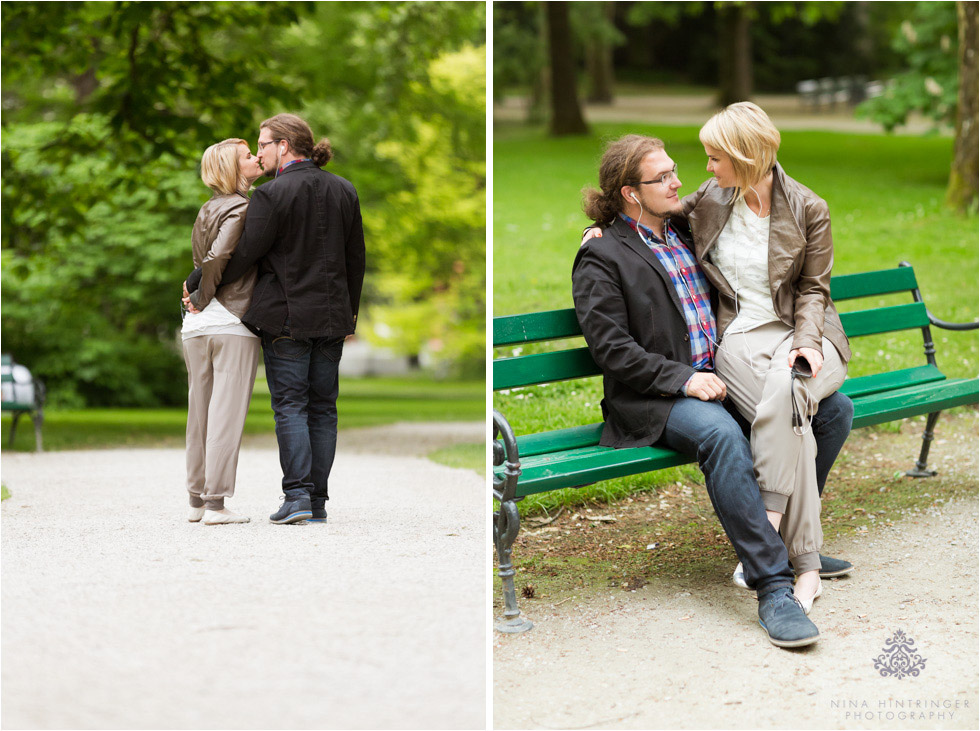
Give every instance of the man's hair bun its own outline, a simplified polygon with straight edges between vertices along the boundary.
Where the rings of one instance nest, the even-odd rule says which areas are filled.
[[[315,165],[321,167],[325,165],[332,159],[333,155],[332,146],[328,138],[322,138],[314,147],[312,153],[311,158]]]

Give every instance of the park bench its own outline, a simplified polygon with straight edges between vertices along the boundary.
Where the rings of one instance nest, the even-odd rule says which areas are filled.
[[[34,424],[36,448],[38,452],[42,451],[42,441],[43,407],[45,400],[45,390],[42,382],[34,379],[29,370],[23,366],[15,363],[9,354],[3,354],[0,358],[0,408],[4,412],[12,412],[12,422],[8,446],[13,446],[18,421],[23,414],[29,414]]]
[[[926,364],[847,379],[841,389],[854,403],[853,429],[928,413],[919,458],[907,474],[916,478],[936,475],[926,467],[935,424],[942,409],[978,403],[978,378],[949,379],[938,369],[930,326],[953,330],[977,329],[978,323],[954,324],[939,320],[928,311],[920,294],[912,266],[903,261],[898,268],[832,277],[831,294],[835,302],[909,292],[913,302],[842,313],[841,320],[849,339],[919,328],[923,335]],[[512,548],[520,527],[517,502],[527,496],[685,464],[694,461],[669,449],[657,447],[618,449],[598,446],[603,422],[517,436],[505,417],[494,409],[493,496],[500,504],[494,515],[494,540],[503,588],[504,616],[495,626],[499,631],[511,633],[529,630],[532,624],[520,615],[515,596]],[[499,357],[493,360],[493,389],[497,391],[602,375],[585,346],[547,352]],[[495,348],[562,340],[582,336],[574,308],[493,318],[493,343]]]

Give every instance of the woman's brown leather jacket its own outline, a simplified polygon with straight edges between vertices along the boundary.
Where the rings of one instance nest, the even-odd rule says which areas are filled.
[[[195,267],[202,267],[202,277],[199,289],[192,295],[192,301],[199,310],[203,310],[214,296],[227,309],[240,319],[248,309],[257,279],[257,267],[253,266],[245,275],[231,283],[219,286],[224,269],[237,246],[243,230],[249,199],[244,195],[237,193],[228,195],[216,194],[203,205],[194,224],[192,235],[193,260]]]
[[[833,248],[829,212],[826,202],[810,190],[786,175],[777,163],[773,170],[773,184],[770,222],[768,271],[774,311],[781,321],[794,329],[793,348],[810,347],[822,353],[822,337],[829,339],[837,349],[843,362],[848,362],[851,352],[838,313],[830,297],[830,281],[833,262]],[[731,188],[720,188],[712,177],[696,191],[682,199],[683,211],[692,229],[697,259],[704,272],[719,293],[717,316],[719,341],[735,317],[735,292],[720,271],[707,257],[729,219],[733,209]]]

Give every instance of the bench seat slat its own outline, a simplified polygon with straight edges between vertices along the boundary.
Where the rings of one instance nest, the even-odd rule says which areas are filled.
[[[872,296],[888,294],[905,291],[910,291],[917,288],[913,267],[899,267],[891,269],[854,274],[832,276],[830,286],[832,299],[836,301]]]
[[[851,398],[855,398],[912,386],[945,380],[946,376],[934,365],[927,365],[847,379],[839,390]]]
[[[604,480],[688,463],[692,460],[670,450],[654,447],[617,450],[598,446],[602,423],[518,437],[522,473],[518,486],[518,496],[583,485]],[[976,404],[980,395],[980,379],[974,378],[919,384],[885,393],[876,393],[855,398],[854,428],[945,410],[954,406]]]
[[[852,428],[856,428],[945,410],[956,406],[977,404],[980,392],[980,380],[974,378],[950,380],[907,388],[855,399],[855,414]]]
[[[924,327],[930,325],[925,305],[919,302],[844,313],[839,314],[847,337],[852,338],[901,330]]]
[[[580,486],[603,480],[632,475],[688,463],[689,458],[671,450],[652,447],[616,450],[602,447],[597,447],[579,452],[574,451],[558,455],[552,455],[550,459],[540,455],[529,459],[526,465],[522,457],[522,476],[517,489],[518,496],[568,487]]]
[[[847,379],[840,390],[853,399],[895,389],[945,380],[945,377],[936,366],[928,365],[913,368]],[[519,436],[517,440],[519,451],[522,457],[567,450],[598,444],[603,424],[599,423]]]

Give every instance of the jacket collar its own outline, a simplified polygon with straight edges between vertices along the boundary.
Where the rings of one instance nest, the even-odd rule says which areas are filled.
[[[788,190],[794,183],[777,162],[773,170],[773,188],[770,212],[769,249],[769,274],[772,282],[781,281],[791,266],[797,252],[805,247],[805,237],[801,230]],[[731,216],[734,206],[731,188],[722,188],[712,181],[704,194],[703,199],[688,216],[691,227],[699,232],[695,239],[695,251],[698,261],[702,262],[713,247]]]
[[[646,243],[642,240],[637,232],[625,221],[618,214],[611,228],[623,244],[651,266],[657,273],[663,281],[666,290],[678,311],[683,318],[683,307],[668,273],[657,257]]]

